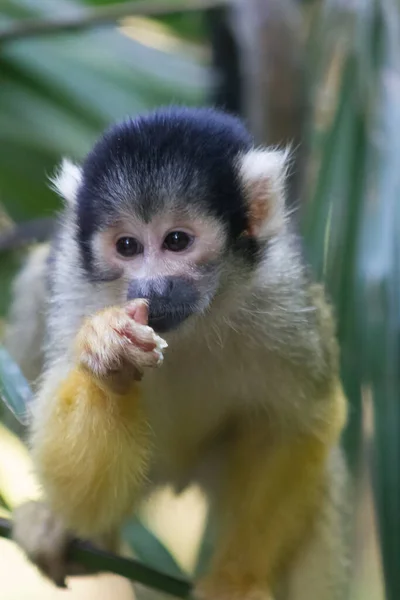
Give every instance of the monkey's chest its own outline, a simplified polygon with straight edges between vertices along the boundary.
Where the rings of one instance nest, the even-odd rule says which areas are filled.
[[[240,339],[236,344],[234,337],[230,343],[225,344],[220,353],[207,352],[205,345],[194,345],[175,352],[168,349],[164,364],[159,368],[147,373],[142,381],[143,391],[143,401],[150,420],[161,471],[173,473],[188,471],[202,462],[204,457],[218,460],[214,450],[220,451],[219,437],[225,437],[227,427],[234,419],[257,415],[265,411],[272,420],[278,414],[280,419],[287,421],[294,419],[297,423],[307,412],[307,398],[311,396],[304,380],[290,363],[262,346],[257,347]]]
[[[189,470],[203,460],[204,455],[208,455],[212,448],[218,447],[218,439],[231,415],[252,402],[256,394],[251,382],[260,378],[250,371],[245,359],[237,352],[228,352],[218,357],[205,353],[189,353],[170,356],[161,368],[146,374],[142,382],[143,390],[143,401],[149,416],[160,463],[160,469],[173,474]],[[256,387],[260,391],[260,380]]]
[[[174,365],[169,365],[165,370],[161,369],[154,373],[143,382],[143,399],[151,421],[157,439],[180,440],[187,438],[188,442],[196,444],[209,434],[221,419],[225,417],[232,403],[232,399],[229,382],[223,368],[218,371],[207,364],[195,368],[186,363],[179,368]]]

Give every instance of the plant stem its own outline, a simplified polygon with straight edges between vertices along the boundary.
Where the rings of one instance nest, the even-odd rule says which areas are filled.
[[[146,586],[172,595],[184,599],[189,597],[192,587],[189,581],[167,575],[145,565],[139,561],[122,557],[99,549],[94,547],[90,543],[78,540],[74,540],[71,544],[69,551],[69,557],[72,561],[77,562],[85,567],[92,572],[112,572],[142,584]],[[12,525],[10,521],[0,517],[0,537],[11,538]]]

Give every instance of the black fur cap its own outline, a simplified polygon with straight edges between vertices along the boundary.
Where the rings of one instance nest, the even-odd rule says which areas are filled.
[[[109,128],[94,146],[83,164],[83,179],[77,195],[77,211],[78,239],[82,249],[84,261],[88,268],[90,261],[90,238],[94,232],[130,209],[148,223],[154,215],[173,206],[192,206],[208,213],[223,221],[227,227],[229,241],[234,245],[247,226],[247,211],[240,184],[235,160],[239,154],[249,151],[253,146],[253,138],[238,118],[213,109],[169,107],[132,119],[128,119]]]

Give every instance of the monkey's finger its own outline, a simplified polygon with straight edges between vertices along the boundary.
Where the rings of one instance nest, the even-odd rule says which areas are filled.
[[[163,360],[163,355],[161,351],[156,348],[150,352],[143,351],[134,344],[131,344],[124,347],[126,360],[134,367],[140,371],[146,368],[159,366]]]
[[[149,311],[148,302],[143,299],[136,299],[128,304],[125,309],[128,316],[132,318],[136,322],[143,325],[148,325],[148,317]]]
[[[145,331],[149,332],[151,329],[153,338],[156,342],[157,350],[161,352],[167,347],[167,342],[159,336],[151,328],[147,326],[149,310],[148,303],[146,300],[138,299],[127,305],[126,309],[126,313],[135,320],[136,323],[140,324],[145,326]]]
[[[115,332],[120,336],[124,338],[145,352],[150,352],[157,347],[157,343],[154,337],[154,332],[146,326],[139,327],[135,327],[133,323],[126,322],[128,323],[120,323],[115,326],[114,327]]]
[[[64,557],[44,555],[39,555],[35,557],[31,557],[39,570],[44,576],[53,581],[56,586],[60,588],[67,588],[66,581],[67,571],[64,561]]]
[[[123,347],[126,342],[130,342],[136,345],[145,351],[151,351],[156,347],[157,343],[155,339],[153,330],[146,325],[140,324],[127,315],[125,309],[117,308],[112,308],[96,315],[86,322],[79,335],[79,339],[83,341],[84,345],[93,349],[100,349],[107,354],[107,347],[116,358],[120,353],[119,346]],[[139,306],[139,315],[143,317],[143,308]]]
[[[119,315],[111,324],[113,328],[118,334],[131,342],[145,352],[150,352],[156,349],[160,352],[167,347],[167,343],[155,333],[151,327],[139,323],[126,316],[124,318]]]
[[[67,557],[66,553],[62,556],[37,556],[34,561],[37,567],[44,576],[54,582],[55,585],[59,588],[67,588],[66,579],[67,577],[76,576],[85,576],[89,574],[89,571],[84,566],[77,563],[70,562]]]

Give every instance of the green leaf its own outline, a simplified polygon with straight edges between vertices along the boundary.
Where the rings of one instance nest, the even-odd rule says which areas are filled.
[[[341,82],[337,96],[333,92],[332,115],[324,115],[325,126],[311,128],[312,142],[311,164],[317,165],[317,175],[307,190],[312,199],[308,205],[304,222],[310,257],[319,276],[324,278],[337,310],[338,330],[342,354],[342,373],[350,403],[350,421],[346,434],[346,446],[356,477],[360,466],[360,444],[372,444],[372,452],[368,456],[367,469],[373,476],[387,599],[394,600],[400,597],[400,576],[398,566],[400,550],[400,404],[400,242],[400,171],[399,167],[400,145],[398,132],[400,127],[400,5],[389,0],[368,0],[362,3],[340,4],[322,3],[324,9],[319,26],[326,27],[326,36],[320,34],[318,50],[322,58],[315,63],[332,64],[328,57],[336,52],[335,78]],[[372,434],[362,423],[363,409],[373,410],[374,417]],[[314,83],[320,99],[329,96],[331,89],[317,77]],[[322,67],[320,77],[326,76]]]
[[[49,214],[60,206],[58,198],[48,189],[47,179],[64,154],[78,161],[85,155],[96,138],[109,123],[162,104],[180,103],[189,104],[204,103],[210,84],[210,75],[207,68],[190,52],[163,51],[149,44],[143,44],[123,34],[115,26],[97,29],[6,43],[1,47],[0,62],[0,198],[12,218],[18,221]],[[5,23],[5,15],[29,14],[32,18],[70,14],[86,4],[67,0],[50,1],[46,0],[8,0],[0,16]]]
[[[4,512],[7,511],[9,512],[10,511],[10,507],[7,503],[1,493],[0,495],[0,517],[3,516]]]
[[[168,550],[161,542],[142,522],[139,518],[135,517],[130,519],[123,529],[123,538],[130,546],[138,558],[144,563],[161,572],[178,578],[185,577],[184,573]]]
[[[32,397],[32,393],[28,384],[17,364],[11,358],[6,350],[0,345],[0,398],[14,415],[22,425],[26,425],[29,420],[29,403]]]
[[[370,98],[371,113],[367,163],[367,178],[365,186],[365,209],[362,217],[361,232],[358,247],[358,268],[359,280],[358,301],[365,308],[359,313],[360,345],[363,363],[363,382],[366,392],[374,403],[375,431],[373,450],[374,479],[383,552],[383,560],[388,600],[394,600],[400,597],[400,576],[398,566],[398,557],[400,553],[400,404],[400,246],[399,242],[400,220],[400,173],[398,159],[400,151],[399,129],[400,125],[400,8],[394,4],[385,0],[380,10],[376,10],[373,30],[376,68],[376,88]]]
[[[20,265],[20,261],[16,252],[0,252],[0,280],[1,284],[0,289],[0,317],[6,313],[11,296],[11,283]],[[1,211],[1,204],[0,206],[0,213]]]
[[[171,595],[180,598],[189,598],[191,591],[191,583],[185,579],[173,577],[157,571],[146,565],[138,561],[122,557],[106,552],[94,547],[85,541],[74,540],[69,547],[69,560],[82,565],[90,572],[112,572],[142,584],[148,587]],[[11,523],[7,518],[0,517],[0,537],[11,538]]]

